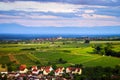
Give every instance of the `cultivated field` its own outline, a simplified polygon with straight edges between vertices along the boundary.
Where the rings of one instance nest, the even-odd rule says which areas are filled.
[[[114,46],[113,50],[118,51],[119,53],[120,49],[120,41],[91,41],[90,44],[86,44],[82,41],[55,41],[54,43],[52,42],[51,42],[48,41],[37,44],[31,44],[33,43],[27,44],[1,44],[0,47],[0,64],[7,64],[11,62],[15,62],[17,64],[27,64],[28,66],[35,65],[41,65],[56,64],[58,66],[67,66],[77,64],[82,64],[84,66],[101,66],[105,67],[110,66],[108,67],[113,67],[117,65],[120,65],[120,58],[116,57],[109,56],[105,56],[96,54],[93,54],[93,50],[95,49],[92,47],[96,44],[100,44],[105,45],[105,43],[112,43],[112,46]],[[60,59],[61,59],[68,62],[63,64],[61,63],[55,63]]]

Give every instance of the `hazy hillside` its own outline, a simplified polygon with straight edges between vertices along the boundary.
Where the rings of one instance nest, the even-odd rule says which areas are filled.
[[[14,34],[92,34],[96,35],[94,34],[100,34],[98,35],[103,34],[101,35],[106,34],[120,34],[120,27],[116,26],[117,27],[113,26],[115,27],[26,27],[21,25],[15,24],[0,24],[1,28],[0,26],[0,34],[5,34],[9,33]]]

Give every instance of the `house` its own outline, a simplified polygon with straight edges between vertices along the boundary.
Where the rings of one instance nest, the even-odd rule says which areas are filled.
[[[46,66],[48,67],[45,67],[43,71],[43,75],[47,75],[54,69],[50,66]]]
[[[2,71],[4,72],[0,72],[2,74],[8,74],[8,72],[6,71]]]
[[[28,72],[28,68],[27,70],[26,65],[20,65],[19,69],[19,73],[27,73]]]
[[[8,71],[6,65],[5,65],[3,69],[2,64],[0,64],[0,73],[3,74],[8,74]]]
[[[67,67],[66,69],[66,73],[71,73],[73,69],[73,67]]]
[[[15,77],[16,73],[17,72],[9,72],[7,77],[10,78],[11,78]]]
[[[66,73],[79,74],[79,75],[82,74],[82,69],[81,68],[69,67],[67,68],[66,69]]]
[[[64,74],[64,70],[65,68],[64,67],[60,67],[56,69],[55,72],[55,76],[62,76],[63,72]]]
[[[77,74],[81,75],[82,73],[82,69],[80,68],[75,68],[72,72],[72,74]]]
[[[45,67],[46,66],[44,66],[40,68],[40,71],[44,71]]]
[[[32,72],[32,74],[39,74],[40,70],[36,67],[38,66],[32,66],[31,70]]]

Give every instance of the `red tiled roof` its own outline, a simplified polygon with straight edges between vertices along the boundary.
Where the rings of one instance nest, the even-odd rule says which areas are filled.
[[[65,67],[59,67],[61,69]]]
[[[58,73],[59,71],[59,69],[56,69],[55,72]]]
[[[37,66],[32,66],[32,71],[37,71],[37,69],[38,71]]]
[[[32,68],[37,69],[37,66],[32,66]]]
[[[49,69],[45,69],[46,73],[49,73],[51,71]]]
[[[81,69],[82,68],[76,68],[77,70],[78,73]]]
[[[19,69],[22,70],[24,70],[26,67],[26,65],[20,65]]]
[[[45,69],[50,69],[51,66],[46,66]]]
[[[72,71],[73,70],[75,70],[75,68],[73,67],[68,67],[68,69]]]

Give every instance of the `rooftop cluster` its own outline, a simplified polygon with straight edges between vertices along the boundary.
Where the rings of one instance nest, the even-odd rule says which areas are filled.
[[[54,70],[52,66],[43,66],[39,68],[36,66],[32,66],[31,69],[27,69],[27,66],[25,65],[20,65],[19,70],[15,72],[0,72],[2,73],[1,78],[5,80],[9,79],[10,80],[25,80],[23,79],[28,80],[72,80],[75,74],[81,75],[82,73],[82,69],[77,67],[65,67],[67,68],[62,67],[58,67],[55,69]]]

